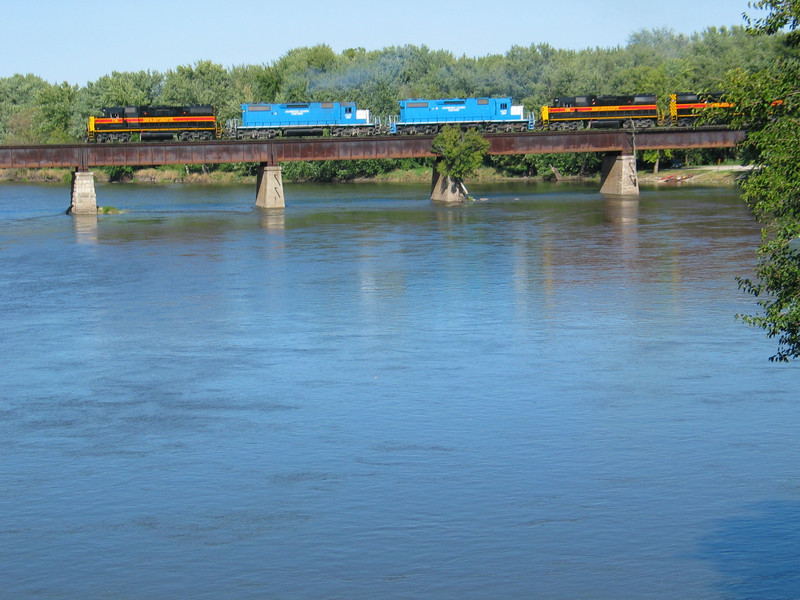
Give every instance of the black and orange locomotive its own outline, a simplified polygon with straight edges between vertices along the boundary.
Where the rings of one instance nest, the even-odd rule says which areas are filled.
[[[643,94],[619,96],[596,96],[592,95],[556,98],[551,105],[542,107],[540,124],[542,128],[552,130],[574,130],[603,127],[648,128],[659,126],[692,126],[696,124],[703,110],[709,108],[728,108],[733,105],[721,101],[722,93],[715,92],[706,94],[686,93],[670,93],[667,109],[663,112],[659,107],[655,94]]]
[[[129,142],[135,133],[143,141],[170,140],[176,138],[183,141],[219,139],[221,132],[214,107],[209,105],[193,105],[191,106],[133,106],[102,108],[103,117],[89,117],[86,137],[88,142]]]

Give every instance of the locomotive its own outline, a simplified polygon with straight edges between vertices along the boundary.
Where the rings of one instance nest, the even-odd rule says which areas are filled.
[[[702,111],[707,108],[728,108],[733,105],[721,101],[722,92],[709,93],[711,94],[674,93],[669,96],[668,114],[662,114],[658,107],[655,93],[623,96],[582,96],[555,98],[552,105],[543,106],[541,110],[541,121],[543,129],[558,130],[573,130],[603,127],[646,128],[661,126],[693,126],[697,121]]]
[[[192,106],[133,106],[102,108],[103,117],[90,116],[86,133],[86,141],[102,143],[107,142],[129,142],[135,133],[141,141],[170,140],[176,137],[181,141],[198,140],[210,140],[219,138],[221,134],[214,107],[209,105],[194,105]]]
[[[333,136],[368,136],[384,132],[378,122],[371,119],[369,110],[358,109],[355,102],[311,102],[307,103],[270,104],[264,103],[241,104],[243,118],[229,121],[225,130],[226,136],[236,139],[269,139],[278,136],[303,135],[323,135],[326,130]]]
[[[397,134],[436,134],[446,125],[457,125],[463,129],[474,128],[489,132],[521,132],[535,128],[535,122],[533,117],[524,118],[524,106],[514,106],[510,97],[501,98],[457,98],[432,100],[420,99],[399,100],[400,110],[399,120],[391,124],[390,133]]]
[[[140,140],[208,140],[224,138],[257,140],[288,136],[358,136],[436,134],[449,124],[465,129],[474,128],[488,133],[505,132],[524,132],[536,129],[573,130],[602,127],[647,128],[659,126],[691,126],[696,123],[701,111],[708,107],[731,107],[721,99],[722,93],[704,94],[676,93],[670,95],[668,110],[662,115],[655,94],[641,94],[625,96],[600,96],[590,95],[556,98],[553,103],[542,107],[540,121],[526,114],[523,106],[513,105],[511,97],[491,97],[399,100],[399,115],[382,120],[372,116],[369,110],[359,109],[355,102],[250,103],[241,105],[241,119],[231,119],[223,129],[212,105],[177,106],[134,106],[102,108],[103,117],[89,117],[86,138],[88,142],[128,142],[137,134]]]

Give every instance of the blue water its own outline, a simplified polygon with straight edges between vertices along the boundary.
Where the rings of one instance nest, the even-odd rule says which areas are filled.
[[[67,187],[4,184],[0,194],[0,598],[89,599],[514,598],[800,599],[800,366],[768,363],[776,343],[733,317],[757,309],[734,278],[751,275],[760,232],[734,189],[644,189],[639,201],[605,200],[591,187],[563,185],[471,185],[483,202],[447,208],[430,204],[424,185],[286,185],[286,211],[258,211],[251,187],[98,186],[98,202],[128,211],[120,216],[65,217]]]

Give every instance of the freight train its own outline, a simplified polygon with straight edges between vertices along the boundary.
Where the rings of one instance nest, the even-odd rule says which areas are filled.
[[[511,97],[487,98],[408,99],[399,101],[399,115],[381,119],[372,117],[369,110],[359,109],[354,102],[250,103],[241,105],[241,118],[230,120],[223,128],[213,106],[134,106],[102,108],[103,117],[89,117],[86,142],[130,142],[136,135],[141,141],[156,140],[267,139],[290,136],[358,136],[436,134],[448,124],[488,132],[525,132],[537,129],[564,130],[603,127],[644,128],[669,125],[690,126],[696,122],[701,110],[709,106],[728,107],[720,98],[721,93],[704,95],[683,93],[670,95],[668,113],[661,114],[654,94],[642,94],[627,96],[580,96],[556,98],[552,105],[542,106],[540,120],[526,113],[523,106],[513,105]]]

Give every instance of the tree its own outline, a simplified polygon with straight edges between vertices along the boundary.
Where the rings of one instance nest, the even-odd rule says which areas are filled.
[[[36,133],[36,125],[40,118],[37,103],[37,98],[42,91],[47,89],[49,84],[39,77],[31,74],[24,75],[16,74],[11,77],[5,78],[0,78],[0,142],[8,144],[36,143],[38,141]]]
[[[228,72],[221,65],[208,61],[197,61],[193,66],[187,65],[178,66],[175,70],[170,70],[166,74],[161,96],[161,102],[170,105],[212,105],[219,106],[225,104],[231,94],[231,84]]]
[[[790,32],[787,42],[791,45],[797,45],[800,40],[798,40],[798,32],[795,31],[800,23],[800,9],[797,0],[758,0],[749,3],[749,7],[759,10],[765,10],[769,11],[767,15],[760,19],[752,19],[745,14],[747,23],[754,31],[770,35],[778,33],[787,26]]]
[[[739,316],[745,323],[765,329],[769,338],[778,338],[778,350],[769,360],[783,362],[800,357],[800,195],[800,44],[800,38],[795,31],[800,17],[800,0],[763,0],[750,3],[750,7],[770,11],[765,18],[749,22],[751,31],[757,35],[781,35],[784,43],[783,54],[768,68],[752,73],[739,68],[731,72],[726,83],[730,91],[726,99],[736,106],[732,119],[732,126],[746,127],[748,135],[744,143],[745,155],[757,168],[742,186],[744,198],[762,225],[762,241],[759,249],[755,280],[740,278],[740,287],[757,298],[763,314]],[[788,35],[780,33],[784,26],[791,31]]]
[[[90,109],[96,114],[100,107],[144,105],[156,104],[163,84],[163,77],[160,73],[147,71],[131,72],[121,72],[113,71],[111,75],[102,76],[95,82],[89,83],[83,91]]]
[[[437,162],[437,171],[445,176],[458,180],[462,180],[467,176],[475,172],[482,163],[489,148],[489,142],[473,129],[463,132],[456,126],[446,126],[434,140],[432,146],[432,151],[442,158]]]
[[[64,82],[59,85],[53,85],[39,92],[38,101],[42,117],[40,129],[47,141],[66,143],[70,141],[69,136],[78,95],[78,86]]]

